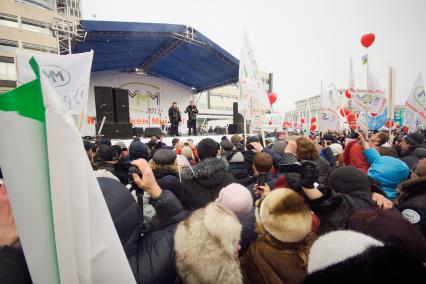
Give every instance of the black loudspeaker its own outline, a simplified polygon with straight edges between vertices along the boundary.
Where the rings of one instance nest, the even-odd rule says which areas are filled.
[[[244,118],[238,111],[238,104],[239,103],[235,102],[233,104],[233,124],[242,124],[242,126],[244,122]]]
[[[133,136],[135,136],[142,137],[144,132],[144,131],[143,127],[133,127],[133,131],[132,129]]]
[[[112,123],[115,122],[114,111],[114,100],[113,91],[112,87],[96,86],[94,87],[95,95],[96,115],[96,119],[98,123],[102,122],[103,117],[106,117],[105,123],[106,122]]]
[[[240,134],[244,132],[244,129],[243,124],[238,124],[240,123],[235,124],[235,123],[233,124],[229,124],[228,129],[228,134]]]
[[[132,124],[130,123],[104,123],[101,134],[108,138],[117,139],[129,139],[133,137],[132,132]],[[96,132],[98,132],[101,122],[97,123],[96,124]]]
[[[125,89],[115,88],[113,89],[114,105],[115,122],[120,123],[129,123],[130,119],[129,112],[129,103],[128,90]]]
[[[162,136],[163,133],[162,132],[160,128],[158,127],[147,127],[149,128],[145,128],[143,135],[144,137],[161,136]]]

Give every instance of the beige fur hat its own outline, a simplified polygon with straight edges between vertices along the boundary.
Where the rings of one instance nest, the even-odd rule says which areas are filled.
[[[194,211],[189,218],[181,222],[178,226],[174,236],[174,247],[176,258],[176,267],[179,274],[184,283],[192,284],[199,283],[242,283],[242,278],[237,257],[236,252],[240,237],[242,226],[235,215],[229,210],[217,203],[211,202],[205,207]]]
[[[298,242],[303,240],[312,230],[312,216],[308,206],[300,195],[291,189],[285,188],[279,188],[271,191],[262,201],[256,210],[256,220],[258,225],[262,229],[267,232],[275,238],[283,242]]]

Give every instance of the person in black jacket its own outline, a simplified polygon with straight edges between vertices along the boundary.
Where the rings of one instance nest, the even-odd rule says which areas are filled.
[[[400,142],[401,152],[400,159],[407,164],[410,169],[421,159],[426,157],[426,151],[424,143],[425,141],[423,133],[414,132],[416,133],[411,133],[403,137],[401,144]]]
[[[194,101],[191,100],[190,103],[189,107],[188,105],[184,112],[187,113],[188,113],[188,119],[187,123],[188,131],[188,135],[191,135],[191,129],[196,137],[197,133],[196,126],[196,115],[198,114],[198,110],[194,102]]]
[[[115,226],[137,283],[173,283],[177,277],[176,271],[174,266],[173,235],[178,223],[186,218],[187,214],[180,203],[172,193],[159,187],[155,180],[153,173],[148,164],[145,160],[137,160],[132,162],[132,164],[138,166],[142,173],[142,180],[135,173],[133,176],[136,185],[150,194],[150,201],[156,210],[157,214],[154,221],[156,230],[146,233],[142,236],[139,230],[140,220],[140,214],[138,206],[130,192],[121,184],[109,178],[97,178]]]
[[[329,181],[329,187],[315,188],[314,183],[318,177],[318,171],[314,162],[310,161],[305,161],[301,165],[308,164],[315,169],[315,174],[311,175],[302,174],[300,181],[303,191],[308,198],[308,202],[311,208],[320,220],[320,226],[318,234],[322,234],[339,229],[344,229],[347,218],[353,213],[357,211],[373,209],[378,209],[378,204],[372,199],[374,198],[369,180],[367,176],[359,170],[354,167],[350,166],[341,167],[336,169],[331,173]]]
[[[213,201],[217,198],[220,190],[224,187],[236,181],[231,173],[227,172],[228,164],[226,160],[217,157],[219,149],[219,143],[210,138],[205,138],[198,143],[197,148],[198,155],[201,161],[192,167],[186,167],[182,169],[181,176],[185,194],[185,200],[184,205],[186,209],[194,210],[200,208]]]
[[[400,184],[397,188],[399,194],[395,202],[395,206],[409,222],[415,225],[423,234],[426,238],[426,158],[422,158],[419,162],[414,172],[411,179],[404,182]]]
[[[228,173],[229,171],[234,177],[237,183],[241,184],[241,185],[245,186],[249,184],[250,178],[247,170],[244,163],[244,158],[242,154],[242,153],[235,149],[235,150],[228,151],[225,156],[225,160],[229,163]]]
[[[180,136],[179,133],[178,128],[179,124],[181,121],[181,115],[178,107],[176,102],[173,102],[171,107],[169,108],[168,113],[170,124],[170,135],[173,136]]]

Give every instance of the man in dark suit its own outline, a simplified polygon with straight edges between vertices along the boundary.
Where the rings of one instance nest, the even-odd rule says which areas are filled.
[[[188,120],[187,124],[188,130],[188,135],[191,135],[191,129],[196,137],[197,134],[196,127],[196,115],[198,114],[198,110],[194,102],[195,101],[190,101],[190,105],[185,109],[185,113],[188,113]]]
[[[171,107],[169,108],[168,113],[169,119],[171,124],[170,129],[170,135],[173,136],[180,136],[178,130],[179,123],[181,122],[181,117],[179,109],[176,102],[173,102]]]

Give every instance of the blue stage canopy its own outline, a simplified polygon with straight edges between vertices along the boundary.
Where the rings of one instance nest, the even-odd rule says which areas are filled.
[[[173,80],[192,88],[197,92],[232,83],[238,82],[238,75],[239,61],[233,56],[198,31],[190,27],[182,25],[147,23],[120,22],[102,21],[84,21],[80,22],[84,30],[84,39],[80,42],[74,42],[73,53],[85,52],[94,49],[94,55],[92,71],[116,70],[121,71],[139,72]]]

